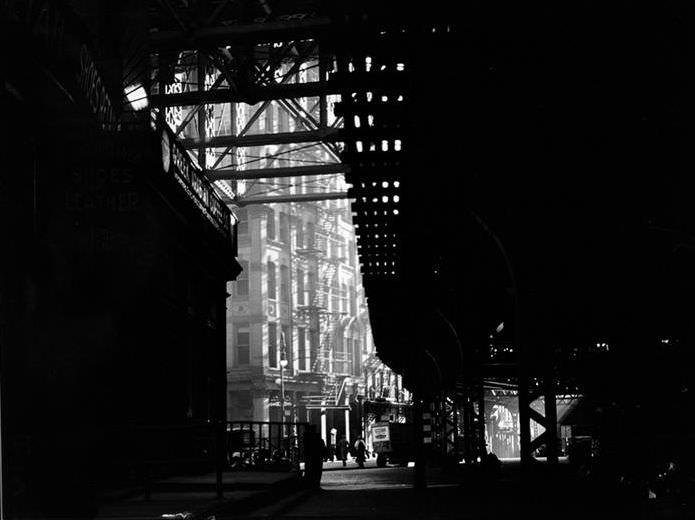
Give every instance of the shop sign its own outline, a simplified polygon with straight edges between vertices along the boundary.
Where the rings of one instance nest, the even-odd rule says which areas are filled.
[[[372,431],[373,439],[375,442],[379,442],[390,441],[390,429],[388,424],[381,424],[377,423],[377,425],[373,426]]]
[[[186,151],[175,139],[167,128],[162,128],[161,133],[162,167],[165,173],[172,173],[178,182],[191,199],[199,208],[216,228],[227,237],[231,238],[231,212],[214,191],[214,189],[208,180],[204,178],[204,174],[192,162]]]

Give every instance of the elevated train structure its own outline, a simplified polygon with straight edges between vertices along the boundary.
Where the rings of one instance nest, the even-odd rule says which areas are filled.
[[[439,410],[451,438],[454,423],[466,440],[452,444],[469,461],[484,450],[480,400],[486,385],[513,384],[519,398],[521,458],[529,465],[542,444],[550,464],[557,460],[557,437],[548,433],[531,439],[532,423],[542,424],[546,432],[556,431],[555,394],[585,393],[577,370],[593,368],[573,362],[573,349],[589,350],[597,341],[612,345],[611,359],[626,356],[630,348],[653,349],[673,320],[667,314],[681,315],[678,284],[691,278],[681,266],[666,276],[657,265],[683,262],[668,255],[689,221],[685,213],[670,234],[665,232],[671,186],[688,186],[679,176],[678,145],[628,125],[632,107],[613,90],[595,91],[591,86],[603,63],[600,48],[615,48],[608,29],[585,51],[595,62],[563,62],[563,53],[574,56],[573,35],[579,34],[590,8],[568,17],[562,8],[507,6],[500,14],[484,6],[444,4],[438,9],[405,8],[388,2],[373,5],[361,2],[262,5],[244,9],[221,2],[208,5],[207,26],[162,11],[157,15],[161,25],[150,43],[160,57],[192,47],[215,55],[207,65],[219,67],[222,86],[151,98],[154,106],[233,102],[264,103],[274,100],[297,111],[297,98],[314,98],[319,115],[294,132],[248,136],[211,137],[200,133],[186,144],[200,151],[220,146],[315,144],[332,150],[332,158],[322,165],[249,172],[249,177],[344,171],[350,187],[347,194],[327,193],[318,197],[350,197],[370,317],[380,358],[403,374],[407,385],[422,397],[421,405]],[[604,118],[620,137],[614,149],[580,147],[589,138],[589,118]],[[632,182],[634,198],[626,202],[622,193],[630,168],[649,164],[667,171],[661,183]],[[488,337],[502,321],[506,324],[505,336],[514,346],[514,359],[499,362],[487,358]],[[637,72],[637,53],[626,58],[623,74],[603,71],[613,85],[628,84]],[[308,56],[316,56],[317,76],[288,78],[287,66],[297,69]],[[243,179],[245,174],[230,167],[216,173],[214,166],[207,171],[211,179]],[[642,271],[664,282],[660,288],[650,280],[637,298],[633,295]],[[581,111],[564,99],[584,86],[588,89]],[[652,95],[644,98],[643,110],[659,112],[658,100]],[[678,14],[666,8],[660,22],[665,28]],[[552,19],[570,20],[565,33],[556,31]],[[549,44],[539,49],[526,31],[535,32]],[[544,415],[532,406],[538,396],[544,396]],[[688,338],[691,330],[683,323],[675,334]],[[576,86],[568,79],[582,71],[587,74]],[[644,21],[648,15],[635,6],[633,16]],[[627,160],[636,143],[643,143],[640,153]],[[666,307],[654,302],[668,294],[672,298]],[[657,54],[650,54],[649,64],[661,68]],[[616,11],[606,10],[607,20],[620,16]],[[678,72],[662,69],[673,82]],[[646,209],[636,204],[650,195]],[[547,128],[562,129],[565,139]]]
[[[389,1],[163,0],[121,3],[74,1],[3,2],[1,22],[7,57],[1,96],[10,124],[8,167],[1,177],[2,218],[12,253],[2,257],[3,365],[10,368],[2,386],[3,425],[14,424],[2,438],[18,483],[44,453],[68,468],[56,438],[75,449],[82,463],[73,467],[72,479],[91,474],[92,454],[118,459],[102,445],[81,447],[75,436],[85,428],[106,434],[114,423],[136,422],[145,428],[208,420],[218,447],[223,443],[225,404],[225,285],[238,277],[235,209],[253,205],[350,199],[369,316],[379,359],[401,375],[414,396],[414,419],[421,436],[416,459],[420,468],[432,443],[442,454],[474,462],[484,451],[484,389],[514,390],[518,398],[520,455],[525,467],[532,467],[541,444],[551,466],[558,458],[556,396],[582,393],[613,415],[605,425],[606,437],[618,438],[615,416],[638,421],[644,437],[662,430],[685,440],[691,430],[679,411],[691,405],[693,324],[693,251],[692,158],[682,151],[691,104],[683,92],[683,14],[679,5],[582,6],[441,2],[432,6]],[[316,178],[343,172],[350,188],[256,194],[244,183],[265,180]],[[42,429],[41,409],[71,424],[52,439]],[[315,405],[340,393],[339,380],[326,380],[306,404]],[[279,132],[262,114],[273,103],[293,126]],[[514,347],[502,357],[490,356],[490,335]],[[328,320],[319,300],[303,310],[308,320]],[[234,105],[254,106],[242,125]],[[332,354],[322,345],[314,362],[317,368]],[[41,478],[34,484],[54,499],[58,494]],[[301,150],[313,147],[321,160],[308,163]],[[220,451],[207,446],[202,451],[216,454],[215,469],[221,472]],[[545,432],[532,439],[532,424],[543,425]],[[330,282],[330,262],[325,263],[321,281]],[[542,395],[544,410],[533,404]]]

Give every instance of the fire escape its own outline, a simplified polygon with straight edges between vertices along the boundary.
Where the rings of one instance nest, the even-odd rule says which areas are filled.
[[[309,283],[309,304],[296,307],[295,312],[297,319],[308,321],[313,337],[319,339],[310,342],[310,371],[308,378],[318,383],[319,393],[303,397],[307,409],[341,409],[346,407],[341,402],[346,381],[346,376],[340,373],[339,367],[344,367],[346,361],[336,349],[335,327],[342,313],[331,305],[331,294],[336,292],[339,264],[342,259],[333,252],[337,249],[331,246],[338,238],[338,225],[341,209],[332,208],[329,203],[316,203],[316,225],[315,239],[309,238],[309,247],[297,250],[296,253],[309,269],[314,269],[317,274],[316,280]]]

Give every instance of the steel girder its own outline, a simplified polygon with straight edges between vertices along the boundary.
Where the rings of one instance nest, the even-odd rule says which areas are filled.
[[[255,43],[285,41],[289,39],[306,39],[328,34],[333,23],[329,17],[319,16],[301,19],[271,22],[209,26],[215,20],[209,21],[208,26],[199,28],[191,31],[175,30],[158,31],[151,35],[150,42],[152,48],[158,51],[179,51],[197,48],[206,48],[222,46],[232,43]]]
[[[226,149],[208,161],[207,173],[212,180],[272,179],[277,172],[279,177],[321,175],[329,173],[320,166],[329,166],[330,173],[341,173],[344,168],[336,168],[331,161],[338,161],[337,148],[325,141],[337,139],[338,130],[332,122],[329,126],[327,119],[320,111],[315,119],[310,111],[293,99],[277,100],[279,107],[295,122],[297,132],[276,132],[272,134],[248,135],[253,126],[271,105],[271,100],[263,102],[260,107],[256,108],[237,135],[205,135],[206,112],[200,108],[211,106],[205,96],[210,95],[228,94],[235,89],[218,89],[222,75],[218,75],[211,88],[206,90],[199,82],[198,91],[179,93],[183,96],[199,96],[198,105],[189,113],[178,127],[179,133],[198,115],[197,136],[182,140],[187,148],[198,150],[199,163],[205,165],[206,150],[217,147]],[[304,83],[284,85],[311,64],[312,55],[317,51],[317,41],[285,44],[280,57],[273,59],[271,55],[267,62],[252,65],[257,77],[271,88],[296,87],[303,88]],[[325,151],[327,164],[294,171],[287,168],[278,169],[271,167],[278,156],[296,154],[300,149],[287,148],[288,144],[315,143]],[[259,147],[281,145],[268,158],[268,168],[254,169],[245,174],[243,169],[231,167],[218,168],[226,156],[241,148]],[[286,54],[290,47],[294,52],[289,70],[285,72],[279,83],[275,83],[273,78],[279,67],[287,65]],[[155,105],[158,99],[168,98],[175,101],[164,103],[162,107],[179,105],[179,94],[159,94],[152,97]],[[323,200],[336,197],[335,193],[327,198],[321,191],[297,199],[291,196],[292,200]],[[323,160],[315,152],[305,152],[306,158],[299,163]],[[252,203],[271,202],[281,202],[273,197],[254,199]],[[325,107],[325,95],[311,109]],[[205,71],[198,67],[198,80]],[[345,194],[340,191],[340,198],[345,198]],[[236,203],[241,200],[231,197]],[[322,119],[325,124],[321,126]]]
[[[293,202],[305,202],[344,199],[348,198],[347,192],[319,192],[317,193],[280,196],[253,196],[232,200],[234,204],[241,207],[256,204],[282,203]]]
[[[155,95],[150,98],[153,105],[162,107],[171,106],[194,106],[202,103],[207,104],[217,104],[243,102],[253,104],[262,101],[322,96],[340,93],[341,86],[338,82],[324,81],[315,81],[306,83],[288,84],[260,85],[248,90],[238,91],[231,89],[224,89],[208,90],[200,92],[195,91],[177,94]]]
[[[348,166],[340,163],[314,166],[284,167],[240,170],[228,169],[220,169],[212,171],[208,171],[207,175],[210,180],[244,180],[274,178],[281,178],[307,176],[322,175],[330,175],[349,171]]]
[[[311,130],[292,132],[285,132],[269,134],[260,134],[236,136],[224,136],[212,137],[204,140],[196,139],[184,139],[181,143],[188,149],[196,149],[202,146],[207,148],[228,147],[249,147],[270,145],[293,144],[322,141],[330,139],[335,140],[339,131],[335,129],[321,129],[319,130]]]

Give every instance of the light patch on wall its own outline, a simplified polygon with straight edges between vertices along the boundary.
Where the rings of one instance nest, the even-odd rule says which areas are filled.
[[[138,111],[147,108],[149,104],[147,93],[144,87],[141,84],[137,83],[126,87],[125,92],[126,97],[131,106],[133,110]]]

